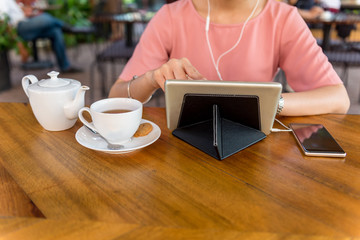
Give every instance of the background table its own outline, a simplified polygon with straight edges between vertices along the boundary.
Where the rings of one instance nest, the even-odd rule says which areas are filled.
[[[101,90],[102,97],[108,96],[110,88],[113,84],[115,79],[117,79],[120,73],[119,72],[118,64],[125,64],[131,57],[139,40],[141,35],[144,30],[146,25],[155,13],[150,11],[143,11],[139,12],[134,12],[115,14],[101,14],[93,18],[92,21],[97,24],[101,23],[106,24],[125,25],[125,30],[123,36],[124,38],[118,39],[114,41],[109,41],[102,50],[96,53],[95,60],[91,67],[90,80],[90,87],[95,86],[95,68],[97,67],[100,74],[99,81],[101,85]],[[108,74],[105,63],[111,63],[111,74]],[[141,28],[135,31],[135,24],[141,25]],[[91,95],[91,99],[94,100],[94,96],[92,91]],[[109,79],[113,81],[109,83]]]
[[[312,19],[305,19],[305,21],[309,24],[321,24],[322,26],[323,35],[322,40],[321,46],[324,51],[328,50],[330,46],[331,37],[331,33],[332,27],[336,25],[337,24],[356,24],[360,23],[360,15],[352,14],[346,14],[341,12],[336,14],[335,14],[333,18],[330,20],[325,20],[320,18]]]
[[[341,0],[341,10],[349,10],[360,9],[360,1],[358,0]]]
[[[147,11],[143,11],[145,12],[130,12],[126,13],[110,14],[101,14],[91,19],[94,23],[116,23],[125,24],[125,30],[124,35],[127,48],[128,47],[134,47],[136,44],[138,39],[134,40],[134,24],[139,23],[145,24],[149,22],[153,16],[154,16],[155,12]]]
[[[16,103],[0,103],[0,130],[2,134],[0,141],[0,160],[13,192],[3,193],[2,201],[25,198],[25,202],[17,201],[12,215],[0,219],[0,237],[18,238],[27,237],[51,239],[63,236],[85,239],[102,237],[108,240],[120,235],[125,239],[136,236],[158,239],[170,238],[177,239],[193,237],[213,239],[239,238],[262,239],[306,238],[320,236],[331,238],[339,237],[360,236],[360,115],[329,115],[280,119],[286,124],[293,122],[323,123],[348,153],[346,159],[304,157],[290,132],[273,133],[258,143],[222,161],[216,160],[173,136],[166,127],[165,108],[144,108],[144,118],[154,122],[161,128],[162,134],[159,140],[144,149],[126,154],[112,155],[86,149],[76,142],[74,135],[81,125],[79,121],[72,129],[59,132],[47,132],[37,123],[28,104]],[[17,211],[28,204],[32,206],[28,215]]]

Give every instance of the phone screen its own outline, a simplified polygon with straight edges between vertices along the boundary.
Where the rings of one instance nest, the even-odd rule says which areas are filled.
[[[346,154],[339,144],[336,141],[322,124],[307,124],[293,123],[289,125],[291,129],[292,129],[296,139],[299,144],[302,148],[305,155],[312,156],[318,156],[339,157],[345,157]]]

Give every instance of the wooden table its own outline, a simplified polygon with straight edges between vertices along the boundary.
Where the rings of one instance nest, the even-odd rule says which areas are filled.
[[[155,13],[150,11],[148,12],[132,12],[113,14],[101,14],[91,19],[94,23],[121,23],[125,24],[125,38],[126,46],[129,47],[133,47],[136,45],[136,41],[133,39],[134,31],[134,24],[137,23],[143,23],[145,24],[149,22]]]
[[[141,150],[126,154],[112,155],[87,149],[76,142],[75,133],[81,126],[80,121],[71,129],[59,132],[47,132],[38,124],[28,104],[18,103],[0,103],[0,156],[1,198],[0,239],[55,239],[59,238],[78,239],[128,239],[139,238],[160,239],[315,239],[331,238],[336,239],[360,235],[360,115],[329,115],[306,117],[280,118],[286,124],[293,122],[323,123],[342,146],[347,153],[346,159],[304,157],[290,132],[272,133],[258,143],[222,161],[214,159],[173,136],[166,127],[165,108],[145,108],[143,117],[159,125],[162,131],[161,137],[153,144]]]
[[[349,10],[360,9],[360,1],[358,0],[341,0],[341,9],[344,10]]]

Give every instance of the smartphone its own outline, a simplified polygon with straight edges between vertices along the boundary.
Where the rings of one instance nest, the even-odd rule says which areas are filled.
[[[306,156],[332,157],[345,157],[346,155],[345,151],[341,147],[322,124],[315,124],[295,123],[291,123],[290,127],[298,143]]]

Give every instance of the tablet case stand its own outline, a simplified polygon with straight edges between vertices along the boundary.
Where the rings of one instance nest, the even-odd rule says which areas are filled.
[[[265,138],[266,136],[260,129],[259,101],[257,96],[233,95],[219,95],[197,94],[186,94],[184,97],[178,124],[178,128],[173,131],[173,135],[217,159],[222,160],[236,153]]]

